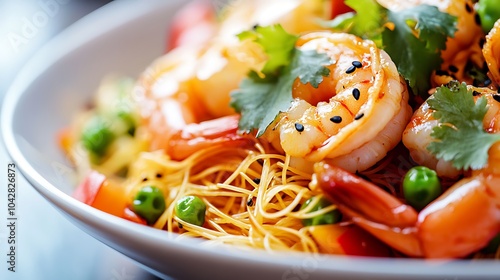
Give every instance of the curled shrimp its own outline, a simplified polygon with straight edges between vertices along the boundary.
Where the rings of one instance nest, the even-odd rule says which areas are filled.
[[[304,158],[309,161],[318,161],[327,158],[338,164],[341,164],[352,171],[361,171],[373,165],[384,157],[388,151],[395,147],[400,140],[405,126],[411,115],[411,109],[408,105],[408,92],[405,83],[401,79],[394,64],[385,52],[377,48],[372,41],[361,39],[353,35],[323,32],[318,32],[304,35],[298,40],[297,47],[304,50],[315,50],[328,55],[333,63],[329,66],[330,72],[317,89],[308,84],[304,85],[297,80],[294,84],[292,91],[294,99],[288,111],[279,114],[275,121],[269,126],[263,136],[267,140],[277,149],[285,152],[293,157]]]
[[[251,29],[255,24],[266,25],[280,22],[289,33],[298,33],[318,29],[317,18],[329,16],[322,14],[323,1],[291,0],[234,1],[222,14],[223,19],[213,39],[201,46],[184,46],[173,50],[156,60],[142,73],[132,95],[138,105],[142,121],[150,135],[150,150],[163,149],[175,159],[181,159],[196,150],[207,145],[207,140],[211,145],[220,144],[240,145],[247,143],[242,136],[237,134],[234,111],[230,106],[230,92],[235,89],[250,70],[260,69],[267,59],[261,48],[248,40],[241,43],[235,35],[243,31]]]
[[[500,25],[500,21],[497,21],[486,37],[486,41],[483,47],[482,51],[489,70],[488,76],[498,85],[500,84]]]
[[[459,181],[418,213],[410,206],[403,203],[395,197],[370,182],[340,168],[323,163],[319,163],[315,165],[314,185],[320,187],[323,191],[337,206],[343,213],[351,218],[353,222],[393,248],[408,256],[431,258],[455,258],[464,257],[486,246],[493,237],[500,232],[500,170],[498,166],[500,158],[500,143],[496,143],[489,149],[489,161],[486,167]]]
[[[442,159],[438,159],[425,148],[434,140],[431,136],[432,131],[439,123],[433,116],[434,111],[431,109],[426,101],[416,110],[405,130],[402,139],[403,143],[408,149],[413,160],[420,165],[424,165],[436,171],[438,175],[444,177],[455,178],[462,174],[464,170],[458,170],[449,162]],[[500,123],[499,119],[500,113],[500,103],[495,99],[498,95],[497,92],[487,88],[479,88],[468,85],[468,89],[472,90],[475,100],[483,96],[487,99],[488,110],[483,120],[483,126],[485,130],[490,133],[499,133],[500,129]]]
[[[431,133],[434,127],[438,125],[438,121],[433,118],[433,110],[430,109],[428,104],[425,101],[414,113],[403,134],[402,140],[405,146],[409,149],[412,159],[420,165],[424,165],[437,171],[438,175],[452,178],[457,177],[462,174],[462,170],[457,170],[452,164],[444,160],[435,158],[426,148],[432,140]],[[498,42],[500,35],[500,21],[498,21],[486,37],[486,41],[482,51],[489,70],[488,76],[498,85],[500,82],[500,71],[498,66],[500,59],[500,46]],[[500,105],[494,98],[497,92],[487,88],[481,88],[469,86],[475,93],[476,99],[483,95],[487,98],[489,109],[483,121],[483,125],[486,131],[493,133],[497,133],[500,129],[497,120],[497,116],[500,109]],[[494,84],[489,87],[494,88]]]

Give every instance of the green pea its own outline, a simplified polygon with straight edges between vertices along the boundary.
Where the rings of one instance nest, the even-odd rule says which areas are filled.
[[[415,166],[408,171],[403,180],[403,191],[404,197],[408,203],[417,210],[421,210],[422,209],[441,194],[441,185],[438,177],[435,171],[424,166]]]
[[[133,201],[132,206],[132,210],[138,215],[146,220],[149,225],[154,224],[166,209],[166,205],[163,193],[160,189],[154,186],[143,186],[137,193]]]
[[[337,209],[332,210],[326,213],[315,217],[301,220],[304,226],[310,226],[326,224],[332,224],[340,222],[342,218],[342,213]],[[309,213],[312,212],[317,211],[326,207],[330,206],[331,204],[325,197],[321,197],[313,207]],[[312,197],[305,202],[301,207],[301,209],[304,209],[316,198]]]
[[[196,196],[185,196],[177,201],[175,208],[175,212],[178,218],[188,223],[193,224],[198,226],[202,226],[205,220],[205,216],[206,206],[202,199]]]
[[[498,0],[479,0],[477,7],[477,12],[480,18],[482,27],[484,32],[487,33],[492,29],[495,23],[500,17],[500,6]]]
[[[132,111],[122,110],[117,113],[117,117],[125,124],[126,129],[126,133],[130,135],[130,136],[134,136],[136,127],[136,119],[134,114]]]
[[[115,137],[114,133],[110,130],[109,125],[104,119],[98,116],[95,116],[87,122],[82,131],[81,140],[84,147],[87,150],[99,157],[101,157],[105,154],[106,150],[113,141]]]

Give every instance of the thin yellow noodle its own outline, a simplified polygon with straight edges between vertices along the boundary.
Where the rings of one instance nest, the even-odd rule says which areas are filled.
[[[193,192],[185,195],[193,194],[197,194],[195,195],[201,194],[199,195],[203,194],[203,196],[222,197],[241,197],[243,196],[239,193],[232,192],[216,191],[209,191],[205,192]]]
[[[282,250],[297,250],[314,253],[320,250],[308,232],[303,230],[302,219],[315,217],[335,209],[334,205],[310,213],[314,205],[298,211],[296,209],[308,199],[317,195],[308,188],[311,175],[290,166],[290,157],[268,152],[267,146],[257,143],[254,149],[247,149],[236,147],[223,147],[202,149],[184,160],[177,162],[160,153],[151,152],[142,153],[138,158],[146,163],[138,166],[151,174],[163,173],[162,177],[149,180],[143,184],[140,170],[131,170],[129,174],[137,174],[129,179],[129,185],[139,185],[148,183],[161,186],[166,195],[167,208],[154,225],[157,228],[179,233],[183,238],[202,238],[210,242],[253,247],[271,251]],[[199,196],[205,203],[207,207],[204,226],[198,226],[183,222],[175,213],[175,202],[187,195]]]
[[[306,173],[298,169],[291,166],[287,166],[287,171],[293,172],[295,176],[297,176],[303,180],[310,180],[311,176],[311,174]],[[278,162],[277,165],[281,168],[285,168],[285,167],[284,163],[280,162]],[[288,180],[292,180],[294,177],[293,178],[292,176],[288,178]]]
[[[234,204],[235,200],[235,197],[230,197],[227,202],[226,205],[221,211],[226,214],[229,213],[230,210]]]
[[[200,235],[198,236],[204,237],[209,239],[213,239],[215,237],[223,235],[223,233],[213,230],[203,227],[194,225],[189,223],[185,223],[185,222],[176,217],[174,217],[175,222],[181,223],[183,228],[193,233],[196,233]]]
[[[290,161],[290,156],[287,154],[284,162],[282,167],[283,169],[281,173],[282,173],[282,178],[281,180],[283,184],[285,184],[287,183],[286,170],[288,169]]]
[[[312,218],[316,216],[322,215],[334,210],[338,208],[337,207],[336,205],[331,205],[326,207],[325,207],[316,211],[310,212],[301,211],[293,213],[293,212],[288,215],[291,217],[293,217],[299,219],[308,219]]]
[[[217,187],[225,189],[230,190],[241,193],[249,195],[253,194],[252,193],[252,191],[246,189],[240,188],[239,188],[236,186],[229,185],[229,184],[228,184],[221,183],[217,184]]]
[[[261,212],[261,214],[265,217],[269,219],[277,218],[285,215],[293,211],[299,204],[304,193],[308,191],[307,189],[304,189],[299,192],[298,193],[296,197],[289,205],[285,207],[281,210],[275,213]]]
[[[210,211],[220,217],[227,221],[227,222],[244,229],[248,229],[249,227],[249,225],[248,224],[240,223],[242,222],[229,216],[221,211],[215,207],[209,202],[205,200],[205,203],[207,203],[209,207],[209,211]]]
[[[227,233],[219,224],[218,224],[212,220],[208,221],[208,223],[218,231],[222,233],[228,234]]]

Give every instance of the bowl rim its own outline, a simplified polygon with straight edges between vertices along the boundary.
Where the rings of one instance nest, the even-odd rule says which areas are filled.
[[[40,174],[28,160],[17,141],[14,115],[21,99],[30,85],[52,65],[77,49],[83,44],[91,41],[108,32],[112,32],[117,27],[123,23],[138,17],[144,16],[153,9],[167,8],[174,2],[181,2],[182,0],[173,1],[153,0],[150,5],[143,5],[137,1],[118,1],[112,2],[79,20],[63,31],[42,47],[23,67],[5,94],[0,112],[1,128],[4,146],[21,173],[34,188],[39,193],[59,210],[68,214],[73,218],[82,223],[95,223],[100,227],[130,230],[129,235],[137,234],[144,235],[155,240],[170,243],[166,245],[179,250],[190,250],[194,253],[222,259],[226,261],[234,261],[251,262],[262,265],[276,266],[282,269],[303,263],[304,254],[276,253],[271,254],[262,250],[253,250],[250,254],[246,251],[235,251],[230,248],[215,250],[198,246],[198,242],[175,242],[176,235],[165,235],[163,231],[141,226],[100,211],[78,201],[59,189]],[[492,277],[500,277],[500,267],[497,261],[483,260],[472,265],[469,260],[454,260],[449,262],[439,261],[426,261],[411,259],[382,259],[320,255],[318,270],[329,273],[345,273],[355,275],[363,274],[367,275],[413,277],[417,276],[444,277]],[[107,23],[97,31],[90,26],[96,22]],[[78,39],[66,40],[69,34],[78,31]],[[389,271],[396,264],[405,270],[403,274],[400,268],[397,273]],[[104,243],[99,237],[85,230],[90,235]],[[54,49],[64,50],[55,54]]]

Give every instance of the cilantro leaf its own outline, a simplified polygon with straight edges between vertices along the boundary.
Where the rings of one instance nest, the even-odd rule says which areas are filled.
[[[324,53],[319,53],[314,50],[310,50],[304,51],[297,49],[294,56],[294,60],[292,63],[292,76],[299,78],[302,84],[310,83],[316,89],[322,81],[324,76],[328,76],[330,73],[330,69],[324,66],[332,64],[332,62],[328,55]]]
[[[376,42],[379,47],[381,47],[380,40],[380,35],[383,29],[383,24],[386,20],[387,9],[383,7],[375,0],[346,0],[345,4],[356,11],[342,14],[334,18],[333,20],[321,23],[328,28],[332,28],[336,30],[353,34],[364,38],[368,38]]]
[[[268,60],[261,71],[265,76],[275,76],[279,75],[279,70],[290,63],[290,58],[295,48],[295,44],[298,38],[298,36],[287,33],[281,25],[277,24],[263,27],[261,26],[257,26],[252,30],[243,32],[237,35],[240,40],[250,39],[261,45],[265,52],[268,56]]]
[[[373,40],[378,46],[386,51],[397,66],[399,72],[406,80],[414,93],[426,99],[428,95],[428,90],[431,86],[430,77],[433,71],[439,69],[442,62],[440,52],[446,48],[446,41],[448,37],[453,37],[456,30],[456,24],[457,18],[446,13],[440,12],[436,6],[422,5],[398,11],[391,11],[378,4],[376,0],[346,0],[346,4],[357,12],[340,15],[324,25],[339,31],[348,32],[363,38]]]
[[[460,84],[456,82],[446,86],[442,86],[438,88],[431,98],[427,101],[431,109],[436,111],[432,114],[441,124],[433,128],[431,136],[437,140],[430,143],[426,148],[438,158],[441,158],[447,161],[452,161],[453,166],[459,169],[480,169],[486,165],[488,158],[488,150],[495,142],[500,141],[500,135],[487,133],[483,127],[483,119],[487,111],[487,101],[484,96],[480,98],[475,102],[472,93],[467,87],[465,83]]]
[[[317,87],[322,81],[323,77],[330,74],[330,70],[323,65],[332,63],[326,54],[313,51],[303,51],[295,49],[291,58],[291,64],[282,69],[282,73],[277,80],[270,80],[260,77],[254,73],[242,81],[239,88],[231,93],[231,105],[236,111],[241,113],[241,117],[239,123],[239,130],[247,133],[257,129],[257,137],[261,136],[279,113],[287,110],[291,104],[293,99],[292,94],[292,89],[295,79],[299,78],[303,84],[310,83],[313,87]]]
[[[439,11],[437,7],[428,5],[421,5],[404,11],[408,13],[408,16],[402,16],[415,22],[415,28],[419,33],[418,38],[422,41],[427,42],[426,48],[433,50],[441,50],[446,48],[446,43],[447,37],[453,37],[456,30],[456,17]],[[405,13],[394,13],[400,15]]]
[[[251,78],[247,78],[242,81],[239,88],[231,93],[231,105],[236,111],[241,113],[241,117],[238,126],[239,131],[248,133],[257,128],[257,137],[261,136],[265,131],[269,124],[273,122],[279,112],[287,110],[293,100],[291,92],[294,80],[290,74],[290,70],[286,69],[284,74],[276,81],[272,82],[256,80]]]
[[[431,87],[430,81],[430,77],[433,71],[439,68],[442,62],[440,51],[446,47],[446,39],[453,36],[456,30],[456,18],[448,14],[440,12],[435,6],[425,5],[421,5],[416,7],[403,10],[396,12],[388,11],[388,21],[394,23],[393,28],[386,27],[382,33],[382,39],[385,49],[397,66],[399,71],[405,78],[414,92],[421,96],[426,97],[428,89]]]

